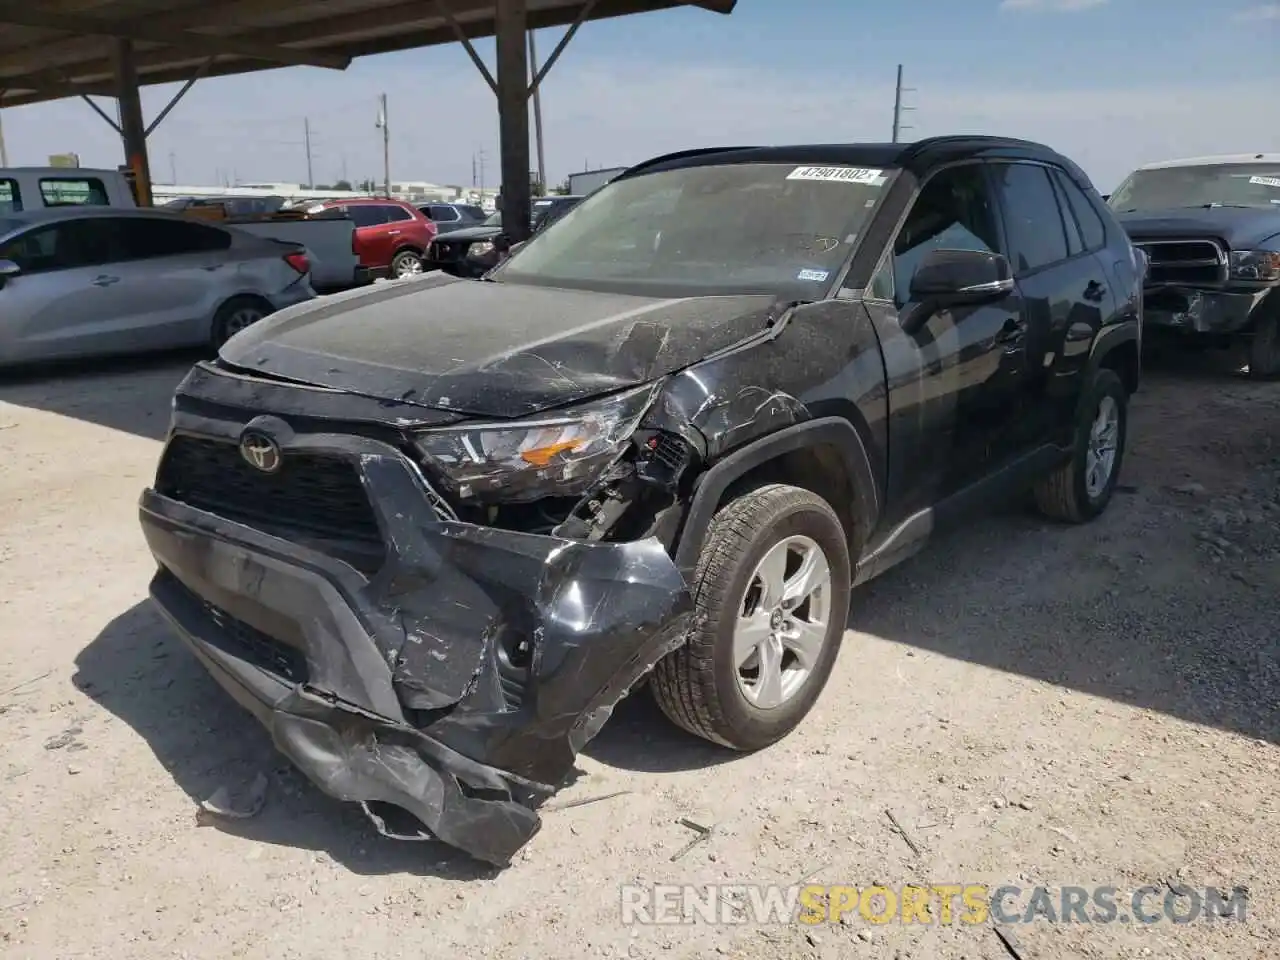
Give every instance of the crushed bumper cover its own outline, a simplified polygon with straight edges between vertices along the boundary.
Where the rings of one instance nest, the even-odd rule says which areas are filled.
[[[692,604],[685,582],[658,540],[602,544],[503,531],[437,518],[416,467],[393,447],[359,437],[289,435],[283,444],[285,463],[294,452],[315,452],[317,443],[352,462],[373,506],[388,549],[376,572],[361,572],[346,560],[210,513],[149,489],[140,497],[140,523],[159,568],[150,588],[154,603],[217,681],[268,728],[278,749],[328,795],[363,804],[382,833],[393,835],[369,805],[384,802],[412,813],[432,836],[490,863],[504,865],[540,828],[537,808],[572,771],[577,753],[601,728],[619,699],[687,634]]]
[[[1267,296],[1268,291],[1235,291],[1166,285],[1147,288],[1144,294],[1144,325],[1169,331],[1180,331],[1190,334],[1232,334],[1246,332],[1251,325],[1255,309]]]

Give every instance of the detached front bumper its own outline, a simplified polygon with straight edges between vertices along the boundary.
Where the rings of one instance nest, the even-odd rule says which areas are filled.
[[[368,804],[389,803],[413,814],[432,836],[494,864],[504,864],[541,827],[536,809],[571,772],[577,752],[599,731],[615,705],[654,664],[683,641],[693,606],[685,582],[657,540],[612,544],[507,532],[439,518],[429,504],[425,482],[414,464],[390,445],[359,437],[295,434],[272,418],[257,418],[254,429],[271,433],[283,451],[282,477],[296,458],[339,458],[357,473],[381,530],[385,553],[372,560],[326,543],[285,538],[150,488],[140,497],[140,522],[159,567],[150,591],[160,610],[217,681],[268,728],[277,747],[328,795],[363,804],[380,830],[393,836]],[[234,443],[230,425],[203,419],[201,443]]]
[[[1147,288],[1144,292],[1144,324],[1157,329],[1195,334],[1233,334],[1247,332],[1251,326],[1255,309],[1268,295],[1269,290],[1236,291],[1166,285]]]

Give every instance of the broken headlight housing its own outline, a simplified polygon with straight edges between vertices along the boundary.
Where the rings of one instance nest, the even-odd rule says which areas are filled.
[[[631,437],[650,404],[657,385],[652,385],[538,417],[507,422],[468,424],[417,433],[413,445],[459,498],[476,502],[521,502],[552,496],[579,496],[626,451]]]
[[[1280,280],[1280,250],[1255,250],[1233,251],[1230,255],[1231,274],[1234,279],[1260,281],[1271,281]]]

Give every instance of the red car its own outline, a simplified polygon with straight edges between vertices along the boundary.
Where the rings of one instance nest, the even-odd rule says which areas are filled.
[[[354,249],[359,258],[359,269],[362,279],[368,280],[381,277],[403,278],[421,273],[423,268],[423,255],[438,233],[438,227],[418,209],[410,204],[399,200],[380,198],[358,198],[323,201],[308,208],[308,213],[340,209],[354,222]]]

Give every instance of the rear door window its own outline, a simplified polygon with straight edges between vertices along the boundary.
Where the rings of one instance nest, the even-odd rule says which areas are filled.
[[[457,211],[452,207],[448,205],[434,205],[428,208],[430,218],[437,222],[453,222],[460,219]]]
[[[1024,274],[1067,259],[1069,253],[1065,226],[1056,195],[1047,170],[1042,166],[1025,163],[998,163],[991,166],[1000,196],[1014,273]]]
[[[357,228],[369,227],[387,223],[386,207],[382,205],[364,204],[348,206],[347,211],[349,216]]]
[[[412,214],[403,208],[398,206],[387,205],[380,208],[385,211],[384,218],[385,222],[394,222],[405,221],[413,219]]]
[[[48,207],[67,206],[110,206],[106,188],[99,178],[73,177],[50,177],[39,180],[39,187],[44,205]]]
[[[0,214],[18,212],[23,210],[19,185],[14,179],[0,178]]]
[[[1066,235],[1068,255],[1074,257],[1084,252],[1085,246],[1075,216],[1071,210],[1064,194],[1062,185],[1059,179],[1051,173],[1050,180],[1053,185]]]
[[[1104,224],[1100,215],[1081,189],[1070,178],[1055,170],[1055,178],[1079,227],[1086,249],[1092,251],[1102,248],[1106,243],[1106,236]]]

